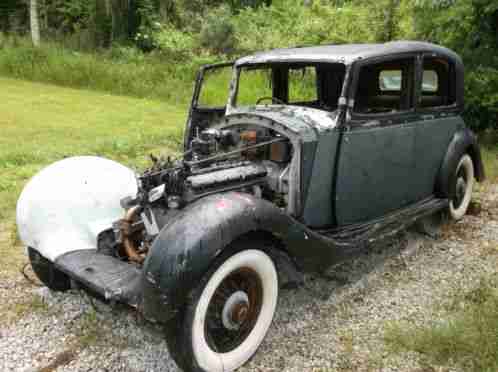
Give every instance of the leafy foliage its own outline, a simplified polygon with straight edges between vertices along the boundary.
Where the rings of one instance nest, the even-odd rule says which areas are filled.
[[[220,6],[207,14],[203,23],[200,33],[200,46],[209,51],[216,54],[229,54],[234,52],[236,45],[235,32],[235,28],[231,20],[232,15],[228,7],[224,6]]]
[[[153,55],[150,59],[144,55],[140,62],[155,64],[158,56],[162,61],[175,63],[176,71],[171,75],[177,78],[185,71],[189,71],[182,80],[192,79],[192,68],[203,60],[220,60],[233,59],[243,54],[266,49],[315,44],[381,42],[397,39],[413,39],[430,41],[449,47],[462,56],[466,69],[466,95],[465,120],[477,131],[498,127],[498,4],[495,0],[379,0],[374,2],[366,0],[227,0],[43,0],[40,12],[43,38],[61,43],[67,48],[86,51],[96,49],[103,59],[95,56],[106,64],[108,53],[100,48],[110,49],[114,60],[122,54],[124,64],[128,63],[129,47],[135,46],[140,51]],[[23,33],[29,29],[27,9],[23,0],[4,0],[0,6],[0,32]],[[22,62],[16,71],[32,68],[26,62]],[[75,71],[63,71],[64,74],[81,74]]]
[[[467,71],[465,84],[466,102],[465,115],[468,123],[477,130],[482,130],[488,128],[498,129],[498,2],[491,0],[468,0],[437,2],[425,0],[414,4],[412,9],[414,16],[414,28],[412,32],[414,38],[430,41],[444,45],[456,51],[462,56]]]

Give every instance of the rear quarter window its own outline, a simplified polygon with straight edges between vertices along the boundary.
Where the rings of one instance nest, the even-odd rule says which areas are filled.
[[[379,91],[401,91],[402,83],[402,70],[384,70],[379,72]]]

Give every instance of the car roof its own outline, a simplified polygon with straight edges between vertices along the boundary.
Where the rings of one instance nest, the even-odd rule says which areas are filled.
[[[353,44],[323,45],[308,47],[301,47],[282,49],[277,49],[258,53],[241,58],[236,61],[236,66],[255,64],[293,62],[337,62],[346,64],[350,64],[357,60],[362,59],[379,57],[411,52],[416,53],[426,52],[444,56],[458,64],[462,64],[459,56],[449,49],[432,43],[416,41],[396,41],[379,44]]]

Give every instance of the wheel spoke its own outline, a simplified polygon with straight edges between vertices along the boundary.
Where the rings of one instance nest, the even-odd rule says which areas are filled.
[[[206,318],[206,337],[213,349],[223,353],[233,350],[243,343],[250,333],[256,322],[261,308],[262,300],[262,284],[260,278],[253,270],[246,268],[242,268],[227,276],[219,285],[214,294],[208,307]]]

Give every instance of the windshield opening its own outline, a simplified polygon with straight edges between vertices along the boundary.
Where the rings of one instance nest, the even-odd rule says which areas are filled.
[[[330,111],[336,110],[343,86],[345,74],[345,65],[338,63],[309,64],[303,63],[281,63],[269,65],[256,65],[239,67],[237,89],[233,104],[237,107],[260,105],[280,104],[314,108]]]

